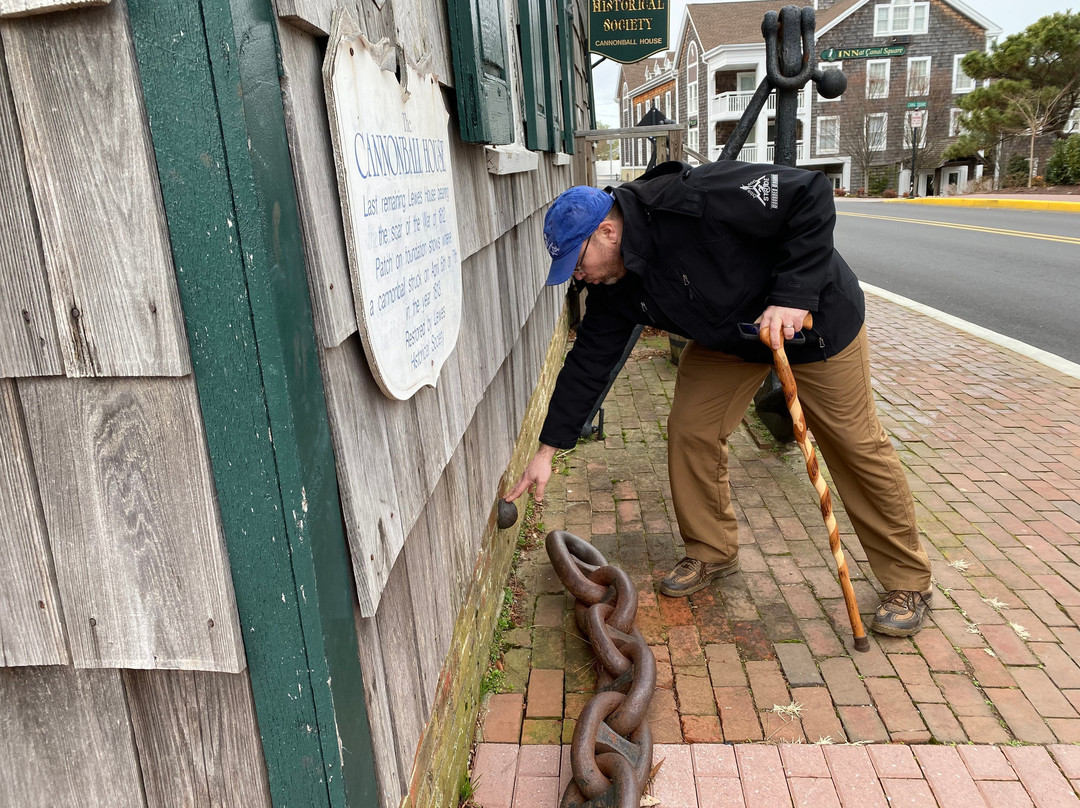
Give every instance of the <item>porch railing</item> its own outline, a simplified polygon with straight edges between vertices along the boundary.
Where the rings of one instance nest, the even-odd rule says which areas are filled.
[[[738,117],[745,111],[755,91],[724,92],[711,98],[711,117],[720,118]],[[775,91],[768,96],[765,109],[767,115],[775,115],[777,106],[777,97]],[[798,94],[798,110],[801,114],[806,108],[806,92],[804,91]]]

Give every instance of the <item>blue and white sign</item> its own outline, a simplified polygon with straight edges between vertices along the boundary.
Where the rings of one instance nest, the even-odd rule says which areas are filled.
[[[360,32],[335,25],[323,71],[341,198],[359,332],[370,365],[383,392],[394,399],[406,400],[424,385],[435,386],[441,368],[457,342],[462,312],[461,260],[448,129],[449,117],[436,79],[405,66],[407,81],[400,85],[394,71],[382,68],[383,59],[393,57],[393,48],[383,42],[373,46]]]

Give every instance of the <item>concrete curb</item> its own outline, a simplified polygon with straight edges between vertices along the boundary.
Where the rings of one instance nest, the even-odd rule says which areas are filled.
[[[1075,379],[1080,379],[1080,365],[1048,352],[1009,337],[1005,336],[941,311],[888,291],[860,281],[860,285],[864,291],[925,315],[977,337],[1036,361]]]
[[[1042,199],[1022,199],[991,197],[933,197],[929,198],[883,200],[890,203],[896,203],[964,207],[1070,212],[1080,213],[1080,201],[1062,201]]]

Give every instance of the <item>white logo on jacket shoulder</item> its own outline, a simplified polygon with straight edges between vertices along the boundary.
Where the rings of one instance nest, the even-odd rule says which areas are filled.
[[[764,175],[750,183],[740,186],[742,190],[747,191],[750,196],[760,202],[764,207],[768,207],[774,210],[778,208],[779,198],[779,177],[776,173],[771,175]]]

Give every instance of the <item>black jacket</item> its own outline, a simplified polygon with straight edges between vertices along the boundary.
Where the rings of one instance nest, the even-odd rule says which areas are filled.
[[[844,349],[855,338],[864,320],[864,299],[856,277],[833,247],[835,211],[831,184],[823,174],[795,168],[725,161],[695,167],[676,162],[665,163],[613,191],[623,215],[622,258],[628,271],[624,278],[612,285],[590,285],[585,314],[555,388],[539,440],[558,448],[571,448],[617,362],[635,325],[643,323],[689,337],[709,348],[740,356],[748,361],[771,364],[771,352],[762,344],[740,338],[737,323],[754,321],[770,304],[810,310],[815,318],[804,345],[785,348],[792,364],[824,360]]]

